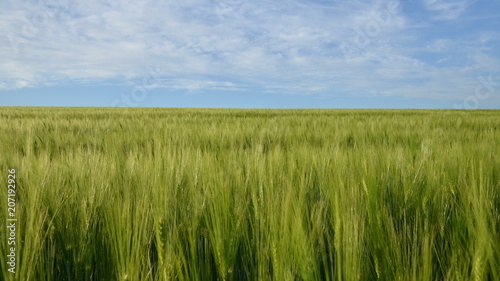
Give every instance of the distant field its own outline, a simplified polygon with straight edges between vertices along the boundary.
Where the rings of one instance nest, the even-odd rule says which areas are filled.
[[[16,169],[16,275],[8,273],[9,233],[3,222],[0,231],[0,280],[11,280],[286,280],[500,280],[500,111],[378,110],[256,110],[186,109],[37,108],[0,108],[0,175],[3,184],[0,193],[0,217],[8,219],[8,169]]]

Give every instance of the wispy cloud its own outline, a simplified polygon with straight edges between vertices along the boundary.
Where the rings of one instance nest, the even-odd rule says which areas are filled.
[[[214,90],[227,91],[259,90],[263,92],[282,92],[325,95],[375,95],[450,97],[467,91],[479,72],[495,71],[499,57],[490,50],[498,50],[495,34],[484,31],[478,40],[469,38],[480,30],[470,30],[464,35],[468,43],[461,53],[455,50],[458,39],[445,36],[427,37],[426,30],[441,27],[437,25],[418,25],[409,17],[406,2],[389,1],[341,1],[293,0],[284,2],[229,0],[220,1],[192,0],[179,2],[146,0],[136,1],[72,1],[52,0],[52,6],[36,1],[19,1],[10,0],[0,3],[0,28],[5,31],[0,38],[0,89],[16,89],[26,87],[42,87],[70,81],[81,83],[129,83],[142,77],[145,68],[160,65],[165,78],[150,87],[166,89],[192,91]],[[424,0],[424,6],[434,20],[451,20],[463,15],[471,3],[467,1]],[[453,63],[458,56],[466,59],[460,67]],[[433,53],[450,54],[430,59]],[[490,49],[481,49],[489,43]]]
[[[424,0],[423,2],[426,8],[431,11],[435,13],[434,18],[438,20],[451,20],[459,18],[467,9],[471,5],[471,1],[465,0],[457,1],[459,0]]]

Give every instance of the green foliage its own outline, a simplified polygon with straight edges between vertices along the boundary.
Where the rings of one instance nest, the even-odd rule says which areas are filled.
[[[0,232],[0,258],[1,280],[350,280],[500,280],[500,115],[498,111],[390,110],[270,110],[59,108],[13,108],[0,108],[0,169],[7,179],[7,168],[17,170],[18,263],[16,276],[6,272],[7,239],[5,230]],[[7,199],[7,188],[1,188],[0,198]],[[7,218],[7,207],[1,207],[0,217]]]

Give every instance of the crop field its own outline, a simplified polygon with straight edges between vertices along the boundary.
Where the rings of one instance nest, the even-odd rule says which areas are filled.
[[[0,218],[0,262],[0,280],[159,280],[406,280],[500,280],[500,111],[392,110],[285,110],[117,108],[40,108],[0,107]]]

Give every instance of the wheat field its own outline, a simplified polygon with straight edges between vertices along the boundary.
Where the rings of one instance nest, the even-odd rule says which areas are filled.
[[[16,274],[7,271],[9,245],[5,222],[0,233],[0,280],[225,280],[500,280],[500,111],[392,110],[302,110],[138,108],[51,108],[0,107],[0,175],[3,183],[0,192],[0,217],[7,219],[7,178],[9,169],[16,170]]]

